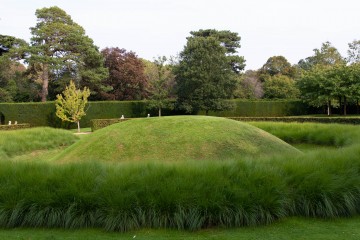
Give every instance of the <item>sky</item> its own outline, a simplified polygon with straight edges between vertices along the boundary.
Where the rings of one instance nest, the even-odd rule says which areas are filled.
[[[202,29],[230,30],[239,34],[241,47],[238,51],[238,55],[245,57],[247,70],[260,68],[270,57],[282,55],[292,64],[296,64],[300,59],[313,55],[313,49],[320,48],[323,42],[330,41],[345,58],[347,55],[348,43],[360,39],[360,0],[354,0],[250,0],[121,0],[0,0],[0,34],[14,36],[29,41],[31,37],[29,28],[36,25],[35,11],[40,8],[54,6],[58,6],[67,12],[75,22],[82,26],[88,35],[100,49],[107,47],[119,47],[136,53],[139,57],[151,60],[158,56],[175,56],[183,50],[190,32]]]

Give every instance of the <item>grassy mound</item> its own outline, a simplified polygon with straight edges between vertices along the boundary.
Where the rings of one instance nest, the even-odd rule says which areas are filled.
[[[193,116],[183,116],[181,117],[169,117],[131,120],[126,122],[113,125],[95,132],[88,137],[81,140],[62,153],[57,160],[61,162],[84,161],[95,161],[118,162],[152,160],[164,162],[165,161],[202,160],[219,160],[238,159],[242,157],[256,157],[273,155],[278,154],[298,154],[299,151],[276,137],[268,133],[257,128],[244,123],[226,119],[213,117]]]
[[[76,142],[78,138],[72,133],[66,130],[50,128],[48,127],[39,127],[37,128],[25,129],[10,131],[1,131],[0,136],[0,159],[6,159],[10,157],[27,153],[38,150],[54,149],[63,146],[67,146],[72,144]]]

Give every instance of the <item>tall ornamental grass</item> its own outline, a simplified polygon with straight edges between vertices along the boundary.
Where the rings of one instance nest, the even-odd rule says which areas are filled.
[[[0,174],[0,227],[58,227],[67,228],[100,227],[110,231],[126,231],[143,227],[187,229],[192,230],[215,226],[230,227],[269,224],[280,218],[288,216],[305,216],[329,218],[351,216],[360,213],[360,162],[358,158],[360,148],[348,148],[340,153],[336,152],[306,155],[294,158],[279,158],[222,162],[207,161],[199,163],[192,162],[173,165],[156,163],[138,164],[123,164],[113,165],[93,163],[69,164],[64,165],[12,163],[6,161],[1,163]]]
[[[308,137],[305,130],[296,131],[296,125],[279,124],[266,126],[279,135],[286,133],[295,134],[294,141],[322,144],[338,144],[346,147],[335,150],[319,150],[309,154],[273,156],[268,158],[246,159],[242,158],[225,161],[189,161],[175,164],[155,162],[139,162],[115,164],[96,162],[86,162],[65,164],[33,163],[0,161],[0,227],[51,227],[72,228],[93,227],[102,228],[111,231],[127,231],[139,228],[171,228],[192,230],[217,226],[225,227],[254,226],[261,224],[270,224],[276,220],[289,216],[303,216],[329,218],[353,216],[360,213],[360,148],[357,128],[350,126],[333,125],[329,126],[332,132],[325,133],[326,126],[321,125],[308,128]],[[332,141],[327,141],[325,137],[316,138],[316,131],[330,137]],[[305,128],[309,125],[298,125]]]

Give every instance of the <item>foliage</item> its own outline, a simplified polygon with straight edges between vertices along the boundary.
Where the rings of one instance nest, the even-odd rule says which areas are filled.
[[[80,121],[82,117],[86,115],[85,108],[88,101],[87,98],[89,97],[90,93],[89,89],[85,87],[83,90],[77,89],[73,81],[70,81],[70,83],[63,92],[63,95],[57,95],[57,99],[55,102],[56,110],[56,114],[61,120],[66,121],[77,123],[78,127],[78,132],[80,132]]]
[[[0,56],[0,102],[8,102],[29,101],[34,99],[33,95],[37,96],[26,76],[26,70],[25,66],[18,61],[22,56],[21,50],[20,49],[27,45],[24,40],[13,37],[12,36],[0,35],[0,44],[9,48],[9,52],[6,53]]]
[[[156,58],[154,61],[153,66],[154,71],[151,75],[148,70],[148,81],[149,85],[148,89],[149,95],[149,102],[148,104],[149,108],[154,108],[158,109],[158,116],[160,117],[162,114],[162,109],[167,108],[173,108],[173,101],[171,101],[171,96],[174,89],[175,81],[175,77],[172,71],[172,67],[170,65],[166,65],[167,58],[165,56]],[[148,63],[148,68],[150,68],[150,64],[152,63]]]
[[[235,90],[234,95],[235,98],[248,99],[258,99],[262,98],[264,93],[263,90],[263,85],[258,75],[257,71],[247,70],[243,75],[238,77],[236,92]]]
[[[291,66],[291,65],[285,57],[281,56],[274,56],[269,58],[265,64],[259,69],[259,75],[263,74],[267,75],[274,76],[279,74],[284,75],[290,78],[294,78],[295,74],[295,68]]]
[[[232,70],[236,73],[240,73],[245,67],[245,61],[244,57],[236,55],[238,47],[239,49],[240,47],[240,42],[241,38],[237,33],[226,30],[219,31],[214,29],[207,29],[205,30],[201,29],[197,31],[191,31],[190,33],[194,38],[198,37],[202,37],[206,38],[210,37],[214,38],[218,41],[220,45],[225,47],[226,49],[226,55],[228,60],[228,64],[231,66]]]
[[[329,42],[324,42],[326,43],[322,43],[322,45],[320,49],[314,49],[314,55],[306,58],[307,59],[301,59],[298,63],[298,67],[299,67],[304,70],[309,70],[315,66],[318,65],[324,66],[328,66],[340,64],[344,64],[345,62],[344,58],[341,55],[335,47]]]
[[[184,49],[180,54],[180,61],[175,70],[177,89],[178,102],[179,106],[187,112],[193,113],[203,109],[207,114],[210,110],[215,111],[219,111],[231,107],[224,100],[232,97],[236,83],[235,74],[229,66],[226,54],[226,50],[215,37],[189,37],[186,45]]]
[[[347,62],[351,64],[356,63],[360,63],[360,40],[354,40],[354,41],[348,44],[349,48],[347,52],[348,56],[346,60],[347,60]]]
[[[144,99],[147,95],[146,90],[148,83],[144,73],[144,65],[134,52],[128,52],[124,49],[114,48],[106,48],[101,51],[105,59],[105,65],[109,70],[109,76],[106,80],[105,83],[113,88],[111,91],[105,92],[102,93],[102,98],[106,100],[139,100]]]
[[[285,116],[304,115],[313,113],[306,104],[298,100],[245,100],[237,99],[228,101],[235,107],[230,110],[217,112],[209,111],[209,115],[226,117],[243,116],[270,116],[274,117],[279,116]],[[56,110],[54,102],[38,103],[30,102],[32,103],[0,103],[0,111],[5,117],[5,122],[9,121],[21,123],[28,123],[34,126],[71,127],[75,129],[76,125],[65,126],[55,114]],[[145,101],[101,101],[99,102],[89,102],[88,108],[85,116],[80,121],[82,127],[90,127],[90,119],[104,119],[119,118],[123,115],[127,118],[131,118],[146,117],[149,113],[152,117],[158,113],[148,109]],[[184,115],[184,113],[175,109],[163,109],[163,115]],[[199,114],[206,114],[200,111]]]
[[[122,118],[118,118],[114,119],[91,119],[90,123],[92,124],[90,125],[92,132],[93,132],[102,128],[104,128],[113,124],[126,121],[131,119],[127,118],[121,119]]]
[[[30,124],[26,123],[18,124],[14,124],[14,123],[10,125],[0,125],[0,131],[5,130],[15,130],[27,128],[30,128]]]
[[[73,21],[69,15],[63,10],[57,7],[41,8],[36,11],[37,22],[36,26],[31,28],[31,45],[29,49],[30,55],[27,60],[31,65],[36,64],[40,65],[36,73],[41,81],[42,86],[41,97],[42,101],[46,101],[49,91],[49,82],[54,81],[55,76],[61,79],[69,75],[68,80],[74,78],[79,87],[87,86],[93,91],[95,87],[102,88],[102,80],[107,77],[107,71],[102,65],[102,60],[101,55],[91,39],[85,35],[84,29]],[[61,86],[68,85],[66,83]]]
[[[343,124],[360,125],[360,118],[358,117],[229,117],[227,118],[232,119],[237,121],[254,122],[252,121],[259,122],[283,122],[288,123],[292,122],[305,123],[311,122],[314,123],[335,124]]]
[[[289,99],[296,99],[299,95],[299,91],[296,85],[295,86],[295,81],[289,77],[285,75],[277,74],[278,75],[271,76],[266,78],[264,83],[263,85],[264,93],[264,97],[270,99],[275,98],[284,99],[288,98]]]
[[[339,100],[340,107],[343,107],[343,113],[345,116],[347,112],[346,107],[349,100],[354,100],[358,101],[360,98],[360,64],[353,64],[348,66],[344,65],[337,65],[330,67],[316,66],[309,71],[303,73],[297,84],[301,92],[302,98],[311,105],[318,106],[327,105],[329,116],[331,113],[330,109],[333,99]]]

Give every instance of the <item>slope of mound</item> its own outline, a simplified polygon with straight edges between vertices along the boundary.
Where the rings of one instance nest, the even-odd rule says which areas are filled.
[[[69,131],[61,129],[57,129],[46,127],[36,127],[38,128],[23,129],[11,131],[1,131],[0,136],[0,159],[6,159],[6,156],[10,157],[38,150],[53,149],[62,146],[67,146],[74,143],[79,139],[74,134]]]
[[[97,161],[116,162],[149,160],[166,161],[199,160],[219,160],[236,159],[244,157],[254,157],[274,155],[279,153],[284,154],[289,153],[299,154],[298,150],[272,135],[248,124],[222,118],[199,116],[179,116],[175,117],[171,117],[136,119],[112,125],[103,129],[97,131],[87,137],[82,139],[67,149],[54,159],[60,162],[87,161]]]

